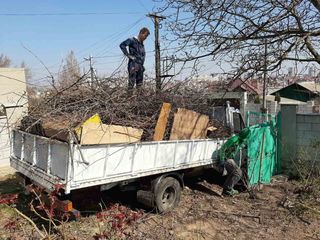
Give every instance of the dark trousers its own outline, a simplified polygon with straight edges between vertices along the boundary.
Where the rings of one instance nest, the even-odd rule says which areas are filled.
[[[143,78],[144,68],[142,64],[139,64],[135,62],[131,61],[130,61],[128,65],[129,80],[128,83],[128,89],[133,89],[136,84],[137,89],[138,88],[141,87],[143,83]]]
[[[242,172],[240,168],[235,162],[233,159],[228,159],[224,162],[224,166],[227,172],[227,178],[225,182],[224,181],[223,189],[228,191],[232,189],[238,182],[241,178],[242,176]]]

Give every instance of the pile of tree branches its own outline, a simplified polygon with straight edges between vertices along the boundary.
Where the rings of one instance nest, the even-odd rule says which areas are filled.
[[[22,122],[21,129],[41,135],[41,130],[34,127],[40,125],[40,128],[49,128],[62,130],[71,130],[84,121],[95,114],[99,114],[104,124],[113,124],[143,129],[144,133],[141,140],[151,140],[153,135],[154,131],[163,102],[168,102],[172,104],[172,108],[167,129],[166,137],[168,140],[170,133],[170,126],[173,121],[173,113],[178,108],[186,108],[202,114],[211,115],[214,102],[210,101],[210,91],[205,89],[196,89],[180,82],[173,84],[159,94],[157,94],[152,84],[147,82],[141,89],[136,89],[128,91],[125,83],[121,81],[106,80],[90,86],[88,83],[80,81],[71,87],[60,89],[52,89],[47,91],[43,97],[30,99],[29,114]],[[230,133],[223,125],[212,120],[211,124],[219,129],[215,132],[220,136],[225,136]]]

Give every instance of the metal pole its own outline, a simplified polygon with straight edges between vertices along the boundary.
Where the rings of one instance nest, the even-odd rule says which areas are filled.
[[[83,58],[87,61],[89,61],[90,73],[90,77],[89,86],[91,87],[93,86],[94,74],[94,70],[92,61],[92,57],[93,58],[90,54],[88,58]]]
[[[265,130],[264,130],[262,138],[262,142],[260,150],[260,156],[259,163],[260,161],[259,170],[258,185],[260,191],[262,185],[261,182],[262,169],[263,161],[265,153],[264,152],[265,136]]]
[[[159,21],[158,17],[156,17],[154,18],[155,28],[155,64],[156,82],[156,88],[157,92],[160,92],[161,90],[161,86],[160,69],[161,68],[160,61],[160,52],[159,35]]]
[[[153,19],[154,21],[155,42],[155,75],[156,87],[156,91],[158,94],[161,90],[161,70],[160,55],[160,51],[159,32],[159,20],[165,19],[165,17],[154,14],[148,14],[147,16]]]
[[[267,42],[265,39],[264,44],[264,67],[263,84],[263,103],[262,112],[265,113],[266,113],[266,89],[267,73]]]
[[[93,84],[94,76],[94,71],[92,63],[92,56],[91,55],[89,56],[90,68],[91,78],[90,85],[92,88]]]

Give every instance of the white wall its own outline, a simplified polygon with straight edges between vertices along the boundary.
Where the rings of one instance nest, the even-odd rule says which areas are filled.
[[[319,163],[320,161],[320,114],[297,114],[297,106],[293,105],[283,105],[281,111],[281,135],[280,133],[281,139],[280,143],[281,145],[281,160],[283,164],[284,169],[292,169],[294,161],[297,164],[303,162],[310,162],[310,164]],[[298,166],[295,164],[294,169]]]
[[[0,68],[0,103],[7,107],[19,105],[23,105],[23,107],[7,109],[8,123],[7,125],[7,119],[0,116],[0,166],[9,166],[10,147],[10,143],[8,131],[8,126],[14,126],[22,117],[26,113],[27,109],[26,83],[25,76],[25,72],[23,68]]]
[[[272,114],[275,115],[280,111],[280,104],[274,101],[267,101],[267,106],[268,114]],[[246,107],[246,111],[255,112],[261,112],[261,110],[262,104],[248,103],[247,103]],[[264,122],[265,120],[265,118],[254,117],[254,115],[250,115],[250,125],[253,125]]]
[[[320,139],[320,115],[318,114],[297,114],[297,139],[301,146],[310,144],[311,141],[316,139]]]
[[[306,114],[313,113],[313,109],[314,103],[313,101],[310,101],[305,104],[303,105],[298,105],[297,108],[297,113],[302,114]]]
[[[313,114],[314,101],[310,101],[305,104],[301,104],[297,105],[297,113],[300,114]],[[267,101],[267,109],[269,114],[271,114],[276,115],[281,109],[281,104],[279,104],[275,101]],[[262,112],[261,111],[262,104],[248,103],[246,107],[246,111],[258,112]]]

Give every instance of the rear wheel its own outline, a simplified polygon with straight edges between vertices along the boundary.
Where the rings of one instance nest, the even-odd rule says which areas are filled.
[[[155,190],[155,203],[158,211],[161,213],[167,212],[171,210],[178,205],[181,195],[181,187],[179,181],[172,177],[168,177],[163,179],[162,179]]]

